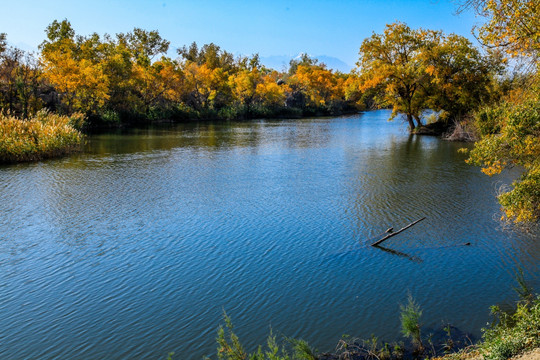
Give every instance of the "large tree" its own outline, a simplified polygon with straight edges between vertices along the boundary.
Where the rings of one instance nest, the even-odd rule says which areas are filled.
[[[359,71],[362,90],[374,89],[378,92],[374,99],[380,107],[393,107],[391,118],[404,114],[412,132],[415,127],[422,126],[421,117],[422,112],[429,109],[441,111],[449,117],[455,118],[479,106],[489,96],[489,87],[493,78],[493,74],[498,68],[497,58],[483,55],[464,37],[453,34],[446,35],[440,31],[413,29],[402,23],[395,23],[386,26],[383,34],[375,34],[363,41],[360,50]]]
[[[109,97],[109,79],[104,70],[101,54],[101,42],[99,37],[96,33],[88,37],[75,36],[75,32],[69,21],[65,20],[59,22],[55,20],[46,29],[47,39],[40,45],[41,51],[41,60],[44,72],[44,76],[58,91],[64,111],[68,113],[79,111],[86,113],[91,113],[103,106]]]
[[[394,23],[386,26],[383,34],[375,34],[364,40],[360,48],[360,59],[357,64],[360,70],[364,90],[377,87],[383,91],[376,98],[380,107],[391,106],[393,110],[391,119],[400,114],[405,115],[411,131],[417,126],[422,126],[420,118],[421,112],[425,107],[423,92],[429,80],[426,71],[426,64],[421,56],[424,45],[429,35],[433,36],[433,32],[422,32],[418,30],[414,30],[402,23]]]
[[[462,119],[472,111],[491,101],[495,77],[503,70],[501,58],[497,52],[483,54],[465,37],[454,34],[446,35],[438,32],[436,37],[423,50],[421,55],[426,65],[425,70],[429,77],[428,91],[422,94],[427,98],[425,105],[432,110],[443,111],[446,117],[458,121]]]

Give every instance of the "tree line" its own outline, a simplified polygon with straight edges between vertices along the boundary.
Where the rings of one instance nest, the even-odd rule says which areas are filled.
[[[101,36],[95,33],[88,36],[77,35],[68,20],[52,22],[45,31],[46,37],[39,47],[39,54],[34,56],[7,45],[5,33],[0,39],[0,108],[25,119],[43,108],[61,114],[68,115],[78,112],[86,116],[90,125],[113,125],[123,123],[139,123],[163,119],[177,120],[198,119],[228,119],[278,116],[295,117],[314,115],[330,115],[375,108],[393,108],[392,118],[402,113],[412,129],[422,125],[422,113],[428,109],[440,111],[444,118],[452,118],[467,113],[493,96],[497,85],[496,76],[502,69],[502,58],[493,53],[483,53],[462,36],[423,29],[414,30],[401,23],[388,24],[383,34],[375,34],[362,42],[358,67],[349,73],[336,72],[305,54],[290,62],[288,71],[276,71],[262,65],[258,55],[236,57],[213,43],[199,46],[195,43],[178,49],[176,58],[167,57],[170,42],[162,38],[158,32],[135,28],[132,32]]]
[[[354,111],[364,108],[360,94],[353,89],[357,76],[333,71],[306,55],[291,61],[289,72],[279,72],[261,65],[258,55],[236,57],[212,43],[199,47],[196,43],[178,49],[176,59],[166,56],[170,43],[159,35],[158,31],[148,31],[137,28],[126,34],[106,35],[93,34],[88,36],[76,35],[68,20],[54,22],[47,27],[45,40],[40,44],[38,58],[6,45],[6,35],[2,34],[0,52],[0,108],[25,118],[43,107],[62,114],[83,113],[93,124],[136,123],[162,119],[177,120],[219,118],[229,119],[274,116],[296,117],[317,114],[326,115]]]

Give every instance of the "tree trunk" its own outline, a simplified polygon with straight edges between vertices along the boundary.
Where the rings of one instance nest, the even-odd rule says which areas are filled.
[[[423,126],[423,125],[419,116],[414,116],[415,121],[416,120],[418,128],[419,127]]]
[[[413,116],[411,114],[407,114],[407,119],[409,126],[411,132],[413,132],[415,128],[415,126],[413,120]]]

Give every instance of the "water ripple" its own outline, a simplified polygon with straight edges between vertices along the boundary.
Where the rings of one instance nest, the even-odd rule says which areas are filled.
[[[409,136],[400,122],[387,122],[388,111],[339,118],[183,125],[177,128],[138,130],[126,135],[103,135],[90,138],[86,152],[65,159],[0,167],[0,300],[1,358],[164,358],[169,351],[192,358],[215,354],[215,332],[224,309],[232,317],[238,334],[249,348],[265,341],[270,325],[275,332],[307,339],[322,351],[330,351],[343,333],[369,338],[372,332],[390,341],[399,337],[399,306],[411,292],[423,306],[427,325],[436,326],[444,317],[468,332],[485,325],[488,306],[501,301],[513,301],[512,283],[515,270],[521,266],[534,285],[540,284],[538,230],[501,229],[497,221],[496,184],[473,167],[467,167],[457,149],[465,144],[446,143],[434,138]],[[386,251],[368,246],[391,226],[397,229],[425,215],[426,220],[384,243]],[[503,174],[502,181],[509,183],[516,174]]]

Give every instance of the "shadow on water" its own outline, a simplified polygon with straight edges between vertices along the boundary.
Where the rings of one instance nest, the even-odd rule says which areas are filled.
[[[410,255],[406,253],[379,245],[374,246],[374,247],[390,254],[405,258],[411,261],[416,263],[420,263],[424,261],[419,257]]]

